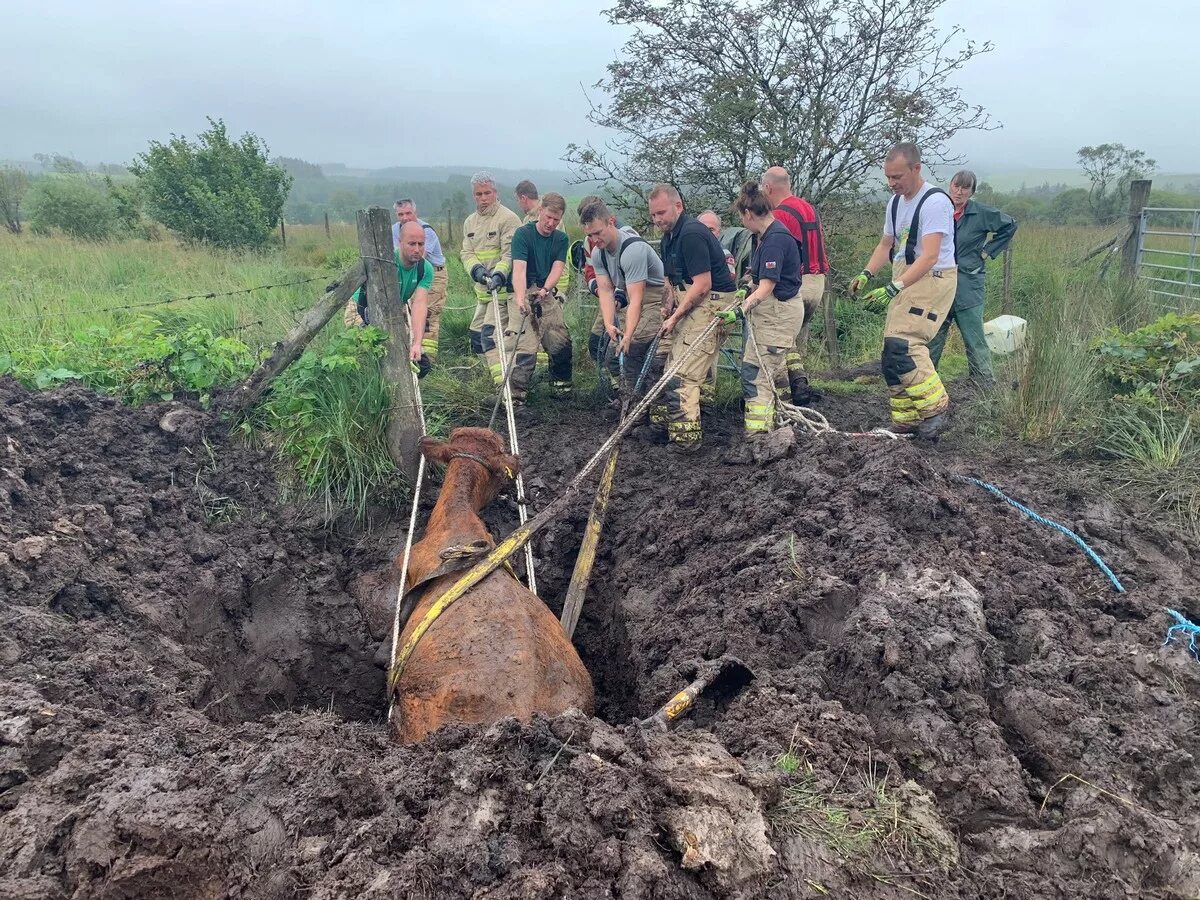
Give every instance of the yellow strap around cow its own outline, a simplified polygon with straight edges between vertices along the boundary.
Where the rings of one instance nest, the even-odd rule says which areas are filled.
[[[470,578],[480,566],[489,566],[493,569],[501,564],[516,578],[515,574],[507,558],[516,548],[514,539],[520,532],[516,532],[504,542],[491,551],[486,558],[478,563],[432,604],[407,640],[403,644],[393,661],[391,672],[389,678],[389,691],[393,691],[397,685],[407,663],[418,643],[431,626],[445,611],[452,604],[463,596],[476,582]]]

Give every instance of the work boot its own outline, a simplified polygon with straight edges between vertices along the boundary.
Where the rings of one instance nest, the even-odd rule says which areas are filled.
[[[671,441],[668,445],[668,450],[673,453],[679,455],[691,455],[699,451],[702,445],[702,440],[698,438],[697,439],[686,441]]]
[[[918,435],[918,425],[904,423],[892,422],[885,426],[875,430],[879,431],[886,432],[897,436],[905,437]]]
[[[796,406],[806,406],[821,399],[823,395],[821,391],[811,386],[807,376],[802,373],[789,373],[788,377],[792,404]]]
[[[630,431],[630,436],[639,441],[644,443],[655,444],[661,444],[666,442],[667,438],[667,430],[654,424],[638,425]]]
[[[917,436],[922,439],[936,442],[940,436],[949,425],[949,411],[944,411],[921,421],[916,430]]]

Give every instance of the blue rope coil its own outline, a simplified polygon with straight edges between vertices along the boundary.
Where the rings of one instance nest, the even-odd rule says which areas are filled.
[[[1117,592],[1124,593],[1125,589],[1117,577],[1092,548],[1074,532],[1059,523],[1044,517],[1008,496],[993,485],[973,477],[958,475],[954,475],[957,479],[977,485],[1018,510],[1034,521],[1057,531],[1071,539],[1075,544],[1083,550],[1092,561],[1107,577]]]
[[[1173,609],[1167,608],[1166,611],[1175,619],[1177,624],[1171,626],[1166,633],[1166,638],[1162,646],[1167,646],[1173,641],[1176,631],[1182,636],[1189,635],[1188,648],[1196,659],[1200,661],[1200,645],[1197,644],[1200,637],[1200,626],[1190,621],[1181,613]]]

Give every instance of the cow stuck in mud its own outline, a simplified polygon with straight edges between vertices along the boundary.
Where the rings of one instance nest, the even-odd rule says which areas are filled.
[[[595,703],[591,678],[570,641],[547,606],[506,569],[497,569],[444,611],[417,644],[393,686],[392,735],[402,743],[413,743],[445,724],[490,723],[509,716],[528,722],[535,712],[553,716],[574,707],[591,715]],[[444,592],[495,543],[479,514],[515,475],[520,460],[506,453],[500,437],[486,428],[458,428],[447,443],[424,437],[420,447],[427,460],[447,466],[443,486],[422,540],[413,547],[407,578],[402,646]]]

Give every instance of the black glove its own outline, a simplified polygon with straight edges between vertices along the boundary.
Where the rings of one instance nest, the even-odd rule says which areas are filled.
[[[423,378],[432,370],[432,363],[428,354],[422,353],[417,364],[418,370],[418,379]]]
[[[614,292],[615,301],[618,308],[623,309],[628,306],[628,299],[624,289],[616,289]]]
[[[498,291],[505,287],[507,279],[504,273],[494,272],[488,276],[484,285],[487,290],[492,291]]]
[[[593,278],[588,281],[588,289],[592,296],[598,297],[598,279]]]
[[[488,275],[486,268],[482,264],[478,263],[472,267],[470,274],[471,279],[482,286],[486,286]]]

